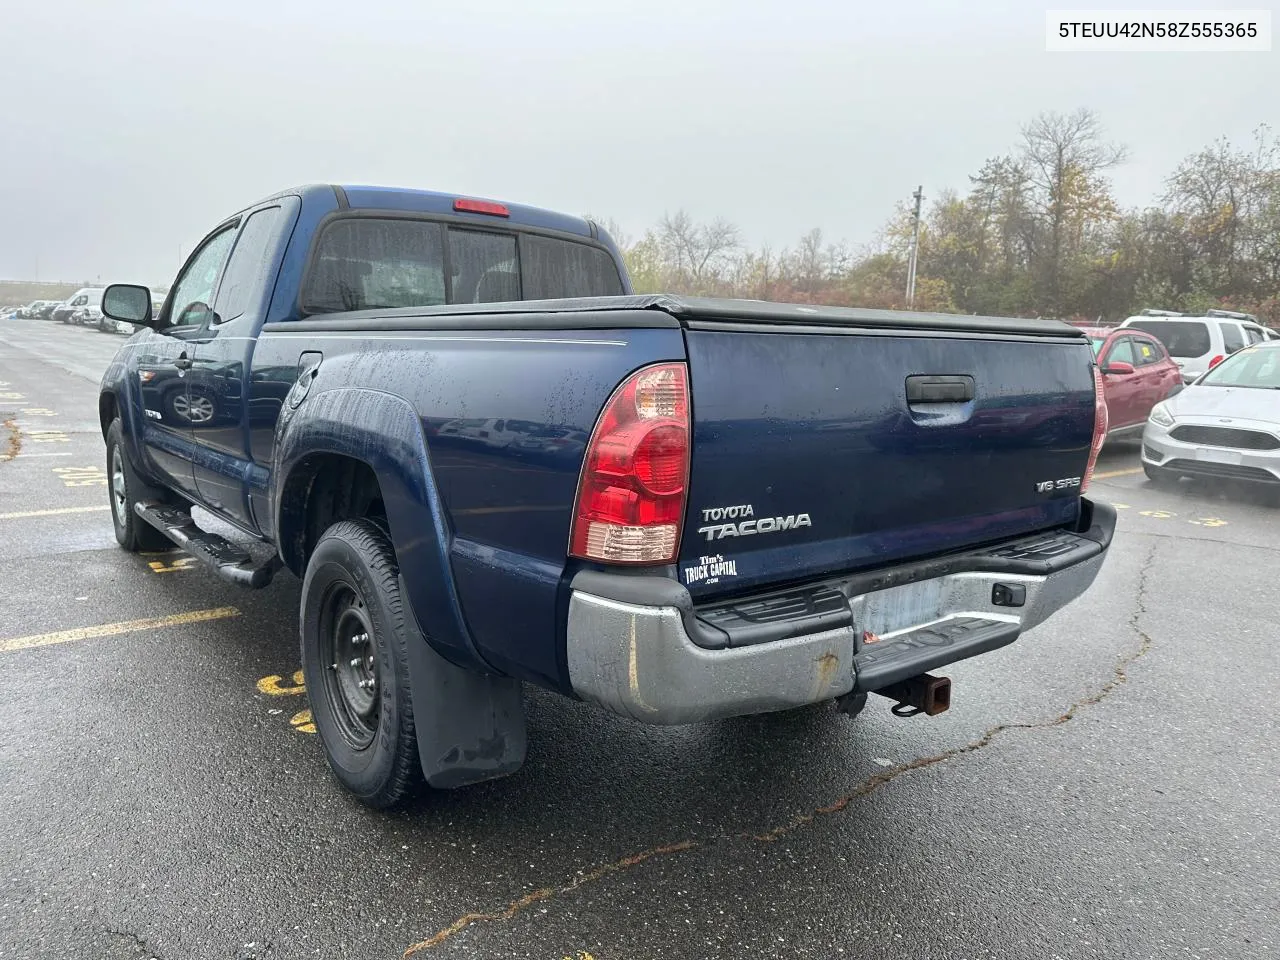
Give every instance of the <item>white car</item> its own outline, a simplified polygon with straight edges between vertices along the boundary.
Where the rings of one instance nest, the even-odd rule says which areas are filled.
[[[529,421],[501,419],[497,418],[468,418],[448,421],[437,431],[440,438],[451,438],[493,448],[503,448],[539,429],[540,425]]]
[[[1153,482],[1185,476],[1243,480],[1280,487],[1280,342],[1269,341],[1242,350],[1215,366],[1193,384],[1153,408],[1144,431],[1141,458],[1144,471]]]
[[[1120,326],[1138,329],[1153,335],[1162,342],[1182,372],[1184,383],[1190,383],[1237,351],[1249,345],[1273,339],[1271,331],[1261,325],[1253,315],[1211,309],[1202,316],[1186,315],[1167,311],[1147,310],[1142,315],[1127,318]]]

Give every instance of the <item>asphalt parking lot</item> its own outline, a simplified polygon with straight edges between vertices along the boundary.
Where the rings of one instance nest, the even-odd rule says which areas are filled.
[[[853,722],[827,708],[668,730],[641,727],[573,702],[529,690],[529,762],[518,776],[459,792],[436,794],[395,815],[375,814],[349,800],[330,779],[298,684],[297,581],[286,575],[256,594],[224,585],[175,553],[136,557],[116,549],[108,509],[96,380],[124,338],[38,321],[0,321],[0,671],[0,958],[269,958],[524,957],[542,960],[807,957],[1259,957],[1280,953],[1280,733],[1275,706],[1280,700],[1280,506],[1258,494],[1193,485],[1157,489],[1142,476],[1132,442],[1105,449],[1093,494],[1120,508],[1120,531],[1099,581],[1084,598],[1007,649],[948,669],[955,685],[952,711],[934,719],[895,719],[881,699]]]

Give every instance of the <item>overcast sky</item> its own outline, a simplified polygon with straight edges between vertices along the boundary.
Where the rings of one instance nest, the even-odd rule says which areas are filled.
[[[220,217],[283,187],[314,181],[420,186],[609,217],[636,235],[668,210],[731,218],[751,241],[787,244],[812,226],[856,244],[866,241],[919,182],[928,194],[966,184],[984,158],[1011,149],[1021,125],[1043,110],[1096,109],[1112,137],[1129,145],[1131,159],[1113,174],[1117,195],[1125,206],[1150,202],[1179,158],[1222,135],[1243,144],[1261,121],[1280,129],[1280,70],[1275,53],[1127,54],[1045,53],[1045,4],[1008,0],[885,3],[731,0],[527,0],[359,0],[355,2],[40,0],[5,4],[0,86],[0,278],[168,282],[179,259]]]

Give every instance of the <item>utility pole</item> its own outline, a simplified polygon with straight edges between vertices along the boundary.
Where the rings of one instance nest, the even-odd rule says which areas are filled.
[[[913,214],[912,231],[909,249],[906,294],[906,305],[909,310],[913,307],[916,281],[918,254],[918,243],[921,211],[923,196],[923,188],[921,184],[912,196],[915,202]]]

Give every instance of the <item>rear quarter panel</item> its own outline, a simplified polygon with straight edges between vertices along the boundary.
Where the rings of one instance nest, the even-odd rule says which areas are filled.
[[[268,456],[276,490],[300,456],[330,446],[348,453],[367,444],[348,442],[356,435],[385,437],[371,465],[400,502],[388,515],[414,613],[436,647],[459,663],[482,661],[505,673],[557,689],[567,689],[557,618],[565,574],[567,541],[585,440],[610,393],[629,372],[653,362],[684,359],[684,343],[679,328],[509,331],[441,330],[364,332],[347,330],[289,333],[283,324],[264,330],[257,345],[252,393],[266,403],[285,403],[303,351],[323,352],[319,376],[295,415],[284,414],[270,450],[254,448],[255,457]],[[386,396],[385,406],[367,398],[339,412],[327,395],[354,392]],[[458,420],[504,420],[504,430],[440,431]],[[431,542],[441,537],[447,567],[429,561]],[[414,436],[408,435],[395,410],[412,410]],[[304,445],[289,440],[296,431],[310,431],[312,439]],[[383,429],[376,420],[382,415],[396,422]],[[542,442],[567,437],[581,442]]]

